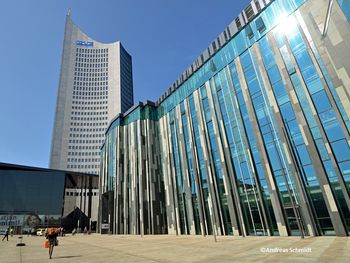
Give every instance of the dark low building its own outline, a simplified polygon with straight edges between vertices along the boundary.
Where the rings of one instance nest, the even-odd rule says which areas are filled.
[[[3,231],[9,226],[13,227],[18,233],[49,226],[63,227],[66,231],[70,231],[75,228],[83,230],[85,228],[95,230],[96,226],[98,207],[98,176],[90,174],[75,172],[17,165],[4,163],[0,163],[0,178],[1,182],[0,201],[0,229]]]

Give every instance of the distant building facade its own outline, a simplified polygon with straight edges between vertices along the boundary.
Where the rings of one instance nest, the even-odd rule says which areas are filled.
[[[135,106],[126,113],[117,116],[108,129],[102,152],[100,183],[100,202],[99,225],[104,224],[110,232],[118,234],[153,234],[157,233],[203,235],[211,234],[224,235],[327,235],[348,236],[350,229],[350,120],[350,19],[349,1],[305,0],[254,0],[240,14],[156,103],[146,102]]]
[[[51,226],[56,227],[62,227],[67,231],[71,231],[75,228],[82,230],[86,227],[95,231],[96,229],[98,213],[98,177],[97,175],[66,171],[24,166],[5,163],[0,163],[0,179],[2,183],[2,187],[0,193],[0,233],[4,232],[9,226],[14,227],[16,233],[28,232],[32,229],[43,228]]]
[[[123,47],[119,41],[107,44],[96,41],[82,32],[73,22],[69,14],[67,15],[65,29],[61,69],[58,92],[54,126],[51,149],[50,168],[84,172],[98,174],[100,161],[100,148],[104,141],[104,135],[107,125],[117,113],[124,112],[133,105],[132,58]]]

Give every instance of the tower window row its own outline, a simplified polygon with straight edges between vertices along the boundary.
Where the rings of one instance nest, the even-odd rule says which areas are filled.
[[[67,158],[67,162],[100,162],[100,158]]]
[[[101,100],[109,98],[106,96],[88,97],[74,96],[73,96],[73,99],[80,100]]]
[[[75,120],[90,121],[105,120],[109,119],[107,118],[109,117],[71,117],[71,120]]]
[[[87,111],[89,112],[84,111],[80,112],[78,111],[73,111],[72,110],[71,115],[106,115],[109,113],[106,111],[93,111],[91,112]]]
[[[72,109],[81,110],[100,110],[107,109],[107,106],[102,106],[92,107],[76,106],[72,106]],[[106,112],[107,114],[107,111]]]
[[[75,104],[91,105],[95,105],[106,104],[109,102],[105,101],[77,101],[73,100],[72,103]]]
[[[83,95],[90,96],[95,96],[108,95],[108,91],[100,91],[96,92],[96,91],[91,92],[89,91],[90,92],[73,91],[73,95],[81,95],[85,96]]]
[[[100,149],[100,146],[93,146],[89,145],[91,146],[79,145],[80,146],[76,145],[70,145],[69,144],[68,149],[77,150],[95,150]]]
[[[76,48],[76,51],[79,55],[79,53],[86,54],[108,54],[108,48],[101,49],[95,48]]]
[[[75,71],[74,74],[76,76],[92,77],[101,77],[108,76],[107,72],[96,71],[90,72],[81,72]]]
[[[68,156],[99,156],[100,154],[100,152],[99,151],[95,151],[93,152],[68,152]]]
[[[98,72],[103,73],[103,72],[106,73],[108,72],[108,68],[77,68],[76,66],[75,70],[79,75],[80,71],[82,74],[87,73],[94,73]]]
[[[103,128],[70,128],[70,131],[73,132],[99,132],[103,131],[103,133],[105,129]]]
[[[107,122],[91,123],[83,123],[75,122],[71,122],[71,126],[105,126],[109,124]]]
[[[75,65],[75,67],[80,68],[78,67],[83,68],[88,68],[86,67],[93,68],[99,68],[108,67],[108,62],[100,63],[84,63],[76,62]]]
[[[99,167],[99,165],[67,165],[67,168],[83,169],[94,169],[92,168],[98,169]],[[98,172],[97,172],[90,171],[87,173],[98,174]]]

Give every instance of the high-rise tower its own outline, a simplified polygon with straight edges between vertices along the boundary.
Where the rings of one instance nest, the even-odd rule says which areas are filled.
[[[51,149],[50,168],[78,171],[99,174],[100,147],[103,143],[105,130],[110,121],[120,112],[124,112],[133,105],[132,58],[123,47],[119,41],[111,43],[104,43],[98,42],[85,34],[74,24],[69,13],[66,19],[62,58],[58,91],[53,134]]]

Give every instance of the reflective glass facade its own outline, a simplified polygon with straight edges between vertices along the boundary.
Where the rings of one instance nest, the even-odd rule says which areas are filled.
[[[6,229],[9,225],[15,227],[15,232],[20,233],[33,229],[51,226],[62,227],[67,231],[71,231],[75,228],[83,230],[85,226],[94,230],[96,226],[98,207],[98,176],[64,171],[39,168],[0,163],[0,176],[2,188],[0,192],[0,231]]]
[[[126,233],[140,234],[155,233],[239,235],[329,235],[348,236],[350,229],[350,150],[349,145],[350,117],[350,65],[343,52],[350,44],[350,27],[340,5],[334,2],[328,34],[322,37],[323,21],[319,20],[327,11],[329,1],[275,0],[258,6],[255,0],[235,21],[236,33],[214,52],[196,71],[186,75],[182,81],[166,92],[156,104],[148,103],[138,105],[124,115],[120,115],[110,124],[105,145],[102,149],[101,190],[104,195],[110,194],[108,201],[101,200],[100,205],[108,203],[113,219],[105,217],[103,222],[113,225],[114,233]],[[139,213],[138,207],[148,207],[156,204],[159,213]],[[143,223],[150,218],[157,221],[159,227],[154,231]]]

